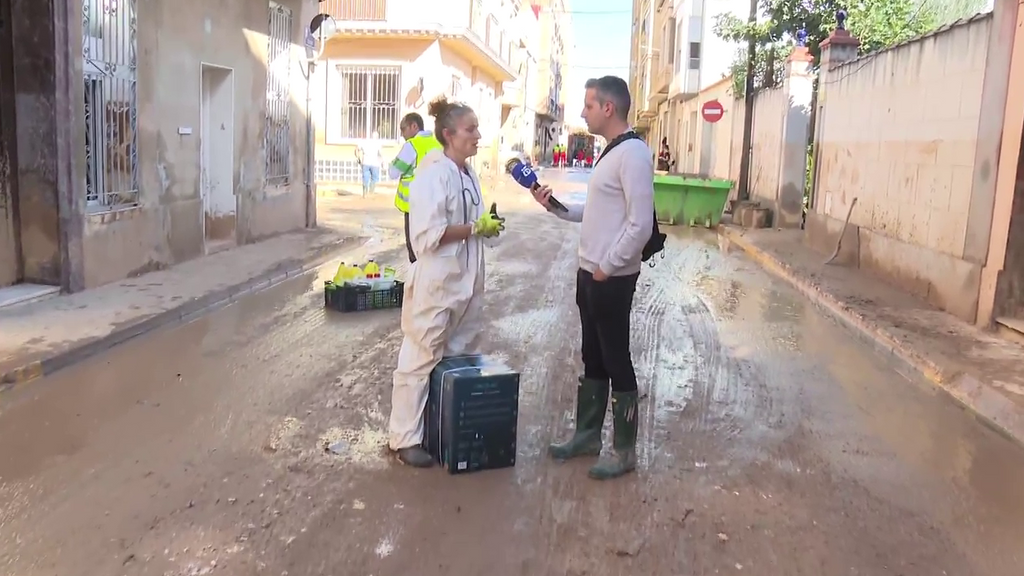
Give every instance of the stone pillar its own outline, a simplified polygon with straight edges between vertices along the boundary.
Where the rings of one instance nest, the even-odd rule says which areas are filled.
[[[828,108],[828,97],[830,90],[846,71],[836,67],[857,57],[860,42],[844,29],[838,27],[820,46],[821,50],[817,92],[814,104],[814,132],[815,178],[810,207],[807,216],[805,230],[805,242],[816,250],[827,253],[832,252],[842,233],[842,242],[835,263],[857,267],[859,263],[859,228],[851,223],[844,231],[843,218],[831,218],[824,213],[828,191],[820,180],[822,156],[827,153],[829,143],[823,137]]]
[[[788,104],[783,124],[779,185],[774,226],[781,228],[798,228],[802,221],[802,210],[803,198],[806,186],[807,153],[814,86],[812,71],[812,57],[807,47],[797,46],[786,61],[786,74],[783,85]]]
[[[77,163],[75,143],[81,141],[81,100],[74,100],[75,88],[81,89],[81,71],[74,61],[80,57],[81,38],[74,31],[81,28],[81,3],[76,0],[11,0],[12,21],[32,24],[13,27],[13,71],[15,80],[17,173],[25,281],[59,285],[66,291],[76,291],[83,286],[81,240],[85,199],[77,175],[85,175]]]
[[[818,76],[818,102],[821,102],[822,87],[827,86],[829,82],[828,76],[834,76],[832,69],[857,57],[857,51],[860,47],[860,41],[853,37],[848,30],[839,29],[828,35],[821,44],[821,66]]]
[[[980,118],[970,203],[964,249],[964,261],[982,262],[976,323],[980,326],[989,327],[995,319],[1002,316],[1019,317],[1024,306],[1024,297],[1018,287],[1024,282],[1024,213],[1020,199],[1024,197],[1024,151],[1021,128],[1024,116],[1024,8],[1018,0],[996,0],[994,4],[992,30],[989,41],[982,94],[982,108],[985,112]]]

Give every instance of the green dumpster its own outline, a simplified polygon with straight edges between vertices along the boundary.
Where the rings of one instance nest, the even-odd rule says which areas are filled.
[[[718,225],[733,184],[730,180],[703,178],[699,176],[676,174],[655,174],[654,179],[654,198],[656,214],[659,221],[670,225],[685,223],[691,226],[702,225],[710,228]]]

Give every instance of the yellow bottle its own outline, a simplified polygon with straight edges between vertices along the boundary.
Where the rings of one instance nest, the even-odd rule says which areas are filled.
[[[379,278],[380,274],[380,269],[376,262],[371,258],[366,265],[364,271],[366,278],[369,279]]]
[[[349,274],[350,267],[344,262],[341,262],[333,278],[332,283],[336,286],[342,286],[345,282]]]

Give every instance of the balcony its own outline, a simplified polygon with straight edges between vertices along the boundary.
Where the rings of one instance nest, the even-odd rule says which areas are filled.
[[[667,98],[668,93],[673,77],[673,63],[662,55],[656,58],[652,64],[653,73],[652,76],[652,85],[651,87],[652,93],[660,94],[663,98]]]
[[[531,96],[537,114],[547,116],[556,121],[560,121],[559,108],[560,96],[563,82],[561,76],[556,67],[550,61],[540,63],[535,77],[537,81],[534,88],[536,92]]]
[[[676,102],[680,102],[689,100],[696,96],[700,89],[700,71],[695,69],[683,69],[679,73],[673,74],[668,90],[668,97]]]
[[[511,65],[511,43],[502,30],[496,16],[484,9],[483,0],[449,0],[442,10],[438,10],[439,3],[420,0],[326,0],[320,4],[320,10],[334,18],[338,25],[338,32],[332,39],[376,38],[381,39],[428,39],[437,40],[492,78],[502,82],[516,80],[516,75]]]
[[[505,82],[503,85],[503,93],[501,99],[501,105],[507,107],[520,107],[524,105],[524,90],[523,85],[524,79],[522,78],[515,81]]]
[[[556,122],[562,122],[564,119],[564,108],[555,97],[549,96],[548,97],[541,99],[536,109],[537,114],[549,117]]]
[[[659,104],[668,99],[668,82],[661,65],[661,58],[656,50],[649,60],[648,77],[650,80],[650,84],[648,88],[647,103],[656,110]]]

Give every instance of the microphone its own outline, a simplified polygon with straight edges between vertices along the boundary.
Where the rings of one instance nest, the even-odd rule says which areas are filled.
[[[537,176],[531,167],[520,161],[516,160],[510,163],[511,167],[509,171],[514,180],[523,187],[532,191],[540,187]],[[562,212],[569,212],[568,208],[552,196],[549,196],[548,201],[551,207]]]

